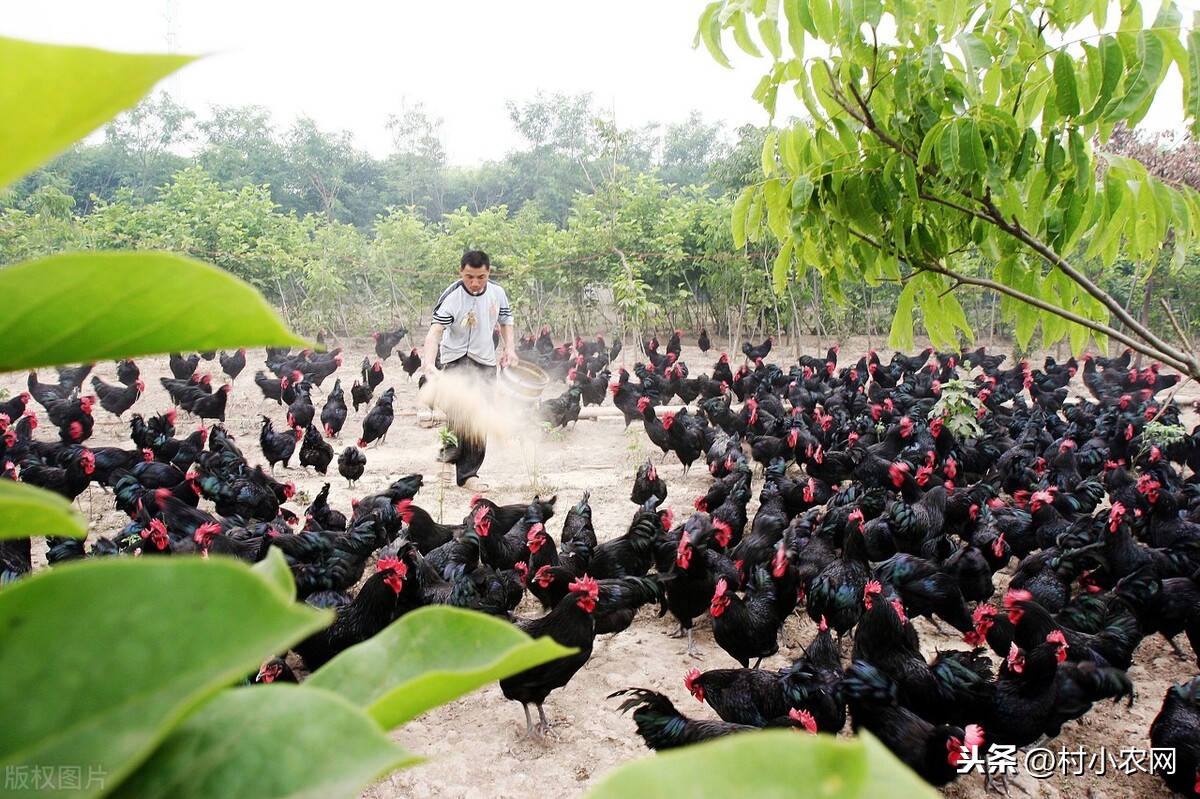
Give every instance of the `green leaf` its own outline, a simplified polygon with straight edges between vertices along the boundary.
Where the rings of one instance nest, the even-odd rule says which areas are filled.
[[[143,761],[174,726],[202,701],[255,669],[262,661],[327,624],[330,615],[301,605],[233,559],[218,558],[114,559],[61,565],[21,580],[0,592],[0,668],[7,689],[0,693],[0,713],[5,720],[0,737],[0,771],[17,766],[65,767],[91,765],[102,771],[111,787]],[[99,785],[64,795],[98,796]]]
[[[904,285],[897,301],[897,308],[892,323],[888,340],[889,346],[902,351],[907,352],[912,350],[914,341],[913,331],[914,321],[913,311],[914,307],[916,284],[911,280]]]
[[[177,726],[154,753],[112,796],[131,799],[223,799],[230,796],[314,799],[357,796],[373,780],[393,770],[423,760],[390,741],[381,729],[362,711],[339,696],[304,685],[267,685],[222,692]],[[314,757],[314,753],[328,752],[331,742],[336,742],[336,756]]]
[[[1064,117],[1070,117],[1078,115],[1080,108],[1080,104],[1074,66],[1072,57],[1063,49],[1059,49],[1054,62],[1053,74],[1056,90],[1056,103],[1059,114]]]
[[[1016,333],[1017,343],[1023,350],[1027,350],[1040,320],[1039,311],[1036,307],[1019,301],[1016,308]]]
[[[805,28],[799,17],[799,9],[802,4],[802,0],[792,1],[783,3],[787,30],[788,41],[795,57],[803,58],[805,39]]]
[[[1149,182],[1149,178],[1138,187],[1131,236],[1132,250],[1135,258],[1145,261],[1149,259],[1157,249],[1159,240],[1156,234],[1157,224],[1157,206]]]
[[[890,799],[935,799],[940,795],[900,762],[868,732],[849,739],[787,731],[764,731],[739,734],[632,762],[613,770],[599,785],[587,794],[587,799],[623,799],[636,796],[697,797],[752,796],[758,799],[821,799],[828,796],[840,799],[873,799],[886,795]]]
[[[310,677],[304,685],[329,690],[364,708],[384,729],[391,729],[433,708],[493,681],[571,653],[548,637],[534,641],[509,623],[476,612],[446,607],[429,607],[408,613],[376,636],[340,654]]]
[[[1111,100],[1124,71],[1124,53],[1114,36],[1102,36],[1099,42],[1099,56],[1102,66],[1102,75],[1100,88],[1095,101],[1089,110],[1077,120],[1081,124],[1090,124],[1098,119]]]
[[[759,34],[772,57],[777,60],[782,57],[781,37],[778,26],[777,21],[773,19],[766,18],[759,21],[758,26]]]
[[[76,513],[71,503],[59,495],[31,486],[9,480],[0,480],[0,539],[6,539],[48,535],[83,538],[87,535],[86,521]]]
[[[874,28],[878,28],[882,15],[882,0],[847,0],[846,6],[844,10],[844,17],[850,31],[857,32],[864,24]]]
[[[993,63],[993,57],[987,44],[977,33],[970,31],[964,31],[956,36],[955,39],[965,56],[968,68],[973,73],[981,73],[987,70]]]
[[[122,111],[135,105],[160,79],[193,60],[189,56],[124,54],[87,48],[39,44],[0,37],[0,119],[3,123],[0,127],[0,189],[42,164]]]
[[[1117,121],[1128,120],[1135,123],[1134,115],[1143,104],[1153,97],[1163,66],[1164,49],[1160,41],[1151,31],[1142,30],[1137,34],[1137,49],[1138,59],[1135,72],[1126,78],[1126,91],[1120,100],[1110,103],[1104,114],[1105,120]]]
[[[761,153],[761,164],[764,176],[768,178],[772,177],[776,170],[776,163],[775,154],[778,131],[775,129],[769,129],[765,135]]]
[[[1200,11],[1195,12],[1193,26],[1187,35],[1188,64],[1187,75],[1189,76],[1185,90],[1184,105],[1186,115],[1191,121],[1190,129],[1193,138],[1200,138]]]
[[[1105,176],[1104,205],[1104,212],[1085,253],[1085,257],[1090,259],[1104,252],[1111,241],[1118,241],[1122,235],[1133,206],[1133,196],[1123,177],[1110,174]],[[1105,265],[1112,265],[1107,260]]]
[[[161,253],[90,252],[53,256],[0,269],[0,296],[4,296],[8,310],[0,320],[0,339],[6,342],[0,354],[0,372],[50,365],[92,362],[175,351],[219,349],[261,345],[305,345],[304,340],[290,333],[267,302],[254,289],[219,268],[176,255]],[[143,301],[150,295],[176,299],[171,303]]]
[[[1092,160],[1087,153],[1086,144],[1083,137],[1077,128],[1071,128],[1068,139],[1068,150],[1070,159],[1075,171],[1074,178],[1077,185],[1082,186],[1090,182],[1090,177],[1094,171]]]
[[[761,57],[762,53],[757,47],[750,35],[746,20],[744,13],[739,11],[731,15],[730,20],[732,24],[733,36],[735,41],[742,50],[753,57]]]
[[[726,68],[733,68],[722,50],[720,41],[721,37],[721,25],[718,14],[723,4],[719,2],[713,2],[706,7],[699,20],[698,27],[698,38],[702,40],[713,59]]]
[[[808,4],[816,30],[816,36],[827,43],[833,41],[836,35],[837,27],[830,4],[830,0],[807,0]]]
[[[265,558],[251,566],[251,570],[267,583],[276,587],[282,596],[291,599],[296,596],[295,583],[291,570],[281,550],[275,547],[270,547]]]
[[[807,211],[807,207],[815,189],[813,181],[805,174],[800,174],[792,181],[791,190],[791,202],[792,212],[794,217]]]
[[[1076,356],[1081,355],[1087,346],[1090,335],[1089,329],[1077,324],[1070,324],[1069,326],[1072,354]]]
[[[919,191],[915,166],[910,158],[906,157],[900,161],[900,169],[901,177],[904,188],[910,199],[915,200],[919,197]]]
[[[794,248],[794,240],[789,237],[782,244],[775,260],[772,273],[772,281],[773,289],[779,294],[786,290]]]
[[[1036,132],[1031,128],[1026,128],[1023,133],[1017,156],[1014,160],[1010,174],[1014,180],[1023,180],[1027,176],[1035,161],[1038,138]]]
[[[791,224],[791,219],[788,207],[788,195],[783,183],[779,180],[769,180],[764,186],[764,198],[767,211],[767,217],[768,225],[778,241],[782,241],[788,237]]]
[[[957,169],[959,148],[959,133],[958,126],[951,122],[945,129],[939,141],[939,163],[942,169],[948,173]]]
[[[812,67],[809,73],[796,79],[795,84],[795,92],[812,118],[816,126],[824,124],[824,110],[814,91],[814,82],[811,76],[819,69],[823,69],[823,62],[814,58]]]
[[[740,248],[744,247],[746,243],[746,233],[747,215],[752,196],[757,192],[757,186],[752,185],[745,188],[732,205],[731,218],[732,234],[735,247]]]
[[[981,174],[987,169],[987,159],[978,125],[974,120],[966,119],[960,123],[961,130],[959,137],[959,169],[964,175]]]

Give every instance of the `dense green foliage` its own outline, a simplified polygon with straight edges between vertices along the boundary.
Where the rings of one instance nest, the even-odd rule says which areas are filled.
[[[901,285],[891,340],[899,347],[911,345],[913,309],[918,309],[934,342],[951,345],[972,330],[954,288],[967,284],[1000,292],[1002,316],[1014,325],[1018,346],[1027,347],[1040,324],[1046,344],[1068,337],[1077,351],[1093,336],[1102,342],[1110,337],[1199,377],[1200,365],[1185,345],[1173,345],[1131,314],[1103,285],[1103,274],[1125,259],[1139,267],[1176,275],[1187,266],[1200,225],[1200,194],[1183,183],[1154,176],[1140,162],[1099,149],[1118,125],[1138,126],[1172,66],[1182,79],[1184,114],[1200,130],[1200,88],[1195,71],[1200,54],[1200,30],[1185,30],[1179,10],[1168,0],[1150,25],[1144,25],[1141,2],[1033,0],[1014,3],[973,0],[949,5],[882,0],[841,4],[835,0],[789,0],[781,6],[777,0],[720,0],[709,5],[700,20],[700,37],[718,60],[724,61],[723,32],[754,57],[767,53],[772,62],[755,94],[772,114],[780,89],[794,90],[812,118],[769,134],[762,153],[763,179],[741,194],[732,218],[737,242],[756,240],[756,227],[764,219],[782,245],[774,276],[782,286],[793,272],[815,266],[828,281]]]

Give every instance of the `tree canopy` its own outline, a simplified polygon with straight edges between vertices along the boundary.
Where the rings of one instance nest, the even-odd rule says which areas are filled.
[[[1110,338],[1199,378],[1200,368],[1191,347],[1159,335],[1103,288],[1104,272],[1126,259],[1146,274],[1183,269],[1200,227],[1200,195],[1184,182],[1157,176],[1136,160],[1102,148],[1118,125],[1133,129],[1143,122],[1170,69],[1183,81],[1182,105],[1193,135],[1200,131],[1200,30],[1184,28],[1178,7],[1168,0],[1147,26],[1139,0],[1127,0],[1118,8],[1106,0],[964,0],[949,4],[903,0],[717,0],[700,17],[698,37],[719,62],[729,64],[723,48],[730,39],[744,52],[771,60],[753,94],[773,116],[780,90],[793,90],[811,117],[768,133],[762,152],[762,179],[744,191],[733,208],[733,232],[738,243],[762,238],[761,221],[781,243],[773,274],[779,288],[812,266],[836,287],[853,281],[901,286],[890,340],[901,349],[911,344],[915,309],[935,343],[952,345],[973,332],[954,289],[969,285],[999,292],[1003,317],[1013,324],[1018,345],[1027,348],[1039,326],[1046,345],[1068,337],[1078,351],[1093,337],[1102,345]]]

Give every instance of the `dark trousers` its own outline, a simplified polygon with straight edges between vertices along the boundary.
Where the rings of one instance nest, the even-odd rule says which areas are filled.
[[[454,461],[456,468],[456,482],[460,486],[470,478],[477,475],[486,455],[486,438],[479,439],[466,435],[452,427],[458,441],[458,454]],[[443,364],[441,368],[448,371],[461,369],[465,370],[477,377],[490,382],[495,380],[495,367],[481,364],[473,360],[468,355],[454,361]],[[481,397],[481,402],[487,402],[489,398]]]

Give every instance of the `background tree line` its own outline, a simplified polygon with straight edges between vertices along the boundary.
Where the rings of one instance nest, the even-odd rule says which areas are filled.
[[[95,143],[81,143],[0,195],[0,264],[67,250],[152,248],[186,253],[219,266],[255,285],[298,327],[359,334],[392,323],[419,326],[466,248],[483,246],[492,254],[496,270],[522,308],[522,321],[531,331],[549,324],[558,335],[637,335],[652,329],[705,327],[728,342],[771,333],[842,338],[849,335],[886,336],[901,289],[893,284],[839,283],[836,270],[823,273],[792,261],[784,290],[773,290],[780,239],[765,221],[747,233],[747,247],[735,248],[729,221],[744,187],[765,181],[761,155],[769,129],[749,126],[732,131],[694,111],[685,121],[622,130],[604,117],[589,95],[546,95],[508,104],[509,120],[524,144],[501,159],[466,168],[449,164],[442,141],[442,122],[419,104],[405,105],[388,122],[393,152],[380,159],[359,148],[348,131],[325,131],[303,116],[281,129],[264,107],[215,107],[205,120],[160,93],[114,120]],[[1200,299],[1187,289],[1196,278],[1196,257],[1189,254],[1183,270],[1139,269],[1121,261],[1106,273],[1106,289],[1146,319],[1166,324],[1156,298],[1167,297],[1188,332],[1200,325]],[[1200,161],[1196,144],[1117,132],[1106,146],[1115,153],[1137,159],[1164,178],[1200,187]],[[1007,339],[1013,332],[998,312],[998,298],[981,291],[962,298],[969,323],[983,340]]]

